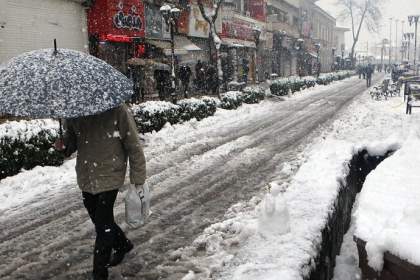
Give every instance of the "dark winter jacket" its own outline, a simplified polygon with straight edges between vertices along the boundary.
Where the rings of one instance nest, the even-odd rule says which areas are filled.
[[[79,186],[82,191],[94,194],[120,188],[124,182],[128,159],[130,164],[130,181],[134,184],[144,184],[146,176],[146,163],[143,151],[141,147],[137,130],[133,117],[125,104],[97,115],[68,119],[65,123],[65,132],[64,141],[66,148],[66,156],[78,150],[76,166],[77,180]]]

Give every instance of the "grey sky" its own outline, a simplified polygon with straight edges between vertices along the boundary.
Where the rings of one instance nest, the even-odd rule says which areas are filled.
[[[371,34],[366,31],[366,29],[362,30],[357,49],[362,50],[366,50],[368,41],[370,47],[378,43],[384,38],[389,38],[390,34],[390,22],[389,18],[391,17],[399,19],[398,28],[398,45],[400,45],[402,28],[401,21],[405,20],[405,25],[404,29],[406,33],[410,28],[411,32],[414,32],[414,27],[409,28],[407,16],[416,14],[420,16],[420,0],[384,0],[383,9],[383,17],[382,24],[383,26],[378,34]],[[336,0],[319,0],[317,4],[335,17],[337,17],[340,12],[340,8],[336,4]],[[351,32],[348,32],[346,39],[347,47],[351,47],[352,39]],[[393,21],[392,28],[392,41],[395,42],[395,29],[396,31],[395,21]],[[341,22],[338,19],[337,25],[351,28],[349,23]]]

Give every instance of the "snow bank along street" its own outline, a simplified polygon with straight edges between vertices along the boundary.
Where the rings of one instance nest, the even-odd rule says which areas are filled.
[[[127,279],[200,279],[212,277],[216,279],[279,279],[299,279],[311,270],[310,260],[315,256],[320,237],[320,230],[325,223],[339,186],[336,180],[342,180],[347,170],[346,163],[356,151],[366,147],[372,152],[380,152],[400,145],[409,125],[397,99],[386,102],[377,102],[364,95],[343,112],[343,108],[365,89],[364,81],[353,78],[333,85],[308,90],[283,102],[266,100],[259,105],[246,105],[235,111],[218,111],[214,117],[173,126],[168,126],[159,132],[145,135],[147,146],[145,150],[149,168],[149,183],[153,188],[153,216],[150,223],[141,229],[129,231],[129,237],[135,242],[135,248],[124,265],[112,271],[112,278],[123,276]],[[39,167],[2,180],[0,184],[0,196],[7,197],[8,204],[2,207],[1,223],[4,229],[0,235],[0,254],[6,257],[0,267],[0,276],[5,279],[86,279],[90,272],[90,252],[92,244],[93,229],[81,204],[73,170],[74,160],[70,160],[60,167]],[[261,207],[272,208],[272,203],[277,205],[274,215],[267,215],[270,211],[260,211]],[[116,211],[118,221],[123,218],[123,206],[119,202]],[[272,192],[258,205],[268,185]],[[329,121],[338,111],[339,119],[333,123]],[[31,190],[42,189],[32,194]]]

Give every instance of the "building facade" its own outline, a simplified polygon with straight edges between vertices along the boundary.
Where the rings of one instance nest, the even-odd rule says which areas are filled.
[[[327,72],[331,71],[334,60],[332,51],[335,46],[334,42],[335,36],[336,19],[323,10],[315,4],[314,5],[312,16],[312,27],[313,25],[312,40],[320,45],[319,52],[319,61],[321,65],[321,72]]]
[[[84,52],[88,52],[88,42],[87,21],[85,8],[82,1],[56,0],[16,0],[12,1],[4,0],[0,0],[0,64],[5,62],[11,58],[25,52],[38,49],[53,47],[53,40],[57,38],[58,47],[72,49]]]

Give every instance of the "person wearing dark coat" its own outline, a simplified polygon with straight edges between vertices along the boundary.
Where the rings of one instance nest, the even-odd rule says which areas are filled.
[[[192,74],[191,69],[188,65],[182,65],[179,70],[179,75],[178,75],[183,87],[184,97],[187,98],[188,96],[189,85],[191,74]]]
[[[211,91],[213,95],[217,93],[218,83],[218,77],[216,68],[212,65],[208,65],[207,69],[206,70],[206,84],[207,90]]]
[[[242,61],[242,71],[243,69],[242,78],[244,83],[247,84],[249,69],[249,62],[248,60],[244,58]]]
[[[203,89],[204,79],[205,79],[204,66],[200,59],[198,61],[195,66],[195,82],[197,86],[198,89]]]
[[[54,147],[68,156],[77,151],[76,167],[77,183],[82,192],[83,203],[95,227],[96,237],[94,248],[93,267],[93,280],[108,280],[108,267],[118,265],[129,251],[133,249],[133,244],[127,238],[124,233],[114,220],[113,208],[119,189],[123,187],[128,161],[130,172],[130,181],[139,191],[143,189],[146,177],[146,160],[142,149],[134,119],[125,104],[96,115],[69,119],[65,119],[65,130],[64,139],[58,139]]]
[[[366,73],[365,76],[366,74],[367,87],[370,87],[371,85],[373,70],[374,72],[372,65],[369,64],[366,68],[365,73]]]

